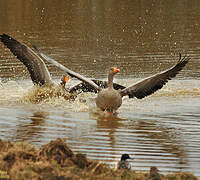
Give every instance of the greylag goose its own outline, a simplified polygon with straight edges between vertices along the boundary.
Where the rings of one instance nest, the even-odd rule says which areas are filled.
[[[129,162],[126,160],[130,159],[134,159],[130,157],[129,154],[122,154],[121,158],[117,165],[117,169],[124,169],[131,170],[131,166]]]
[[[188,62],[191,59],[187,56],[181,57],[181,54],[178,61],[174,66],[167,70],[142,80],[141,81],[122,89],[115,90],[113,87],[113,78],[119,71],[119,69],[115,68],[111,68],[108,75],[108,86],[107,88],[103,88],[99,86],[89,79],[77,73],[72,71],[66,67],[49,57],[36,47],[34,46],[32,47],[36,50],[37,50],[40,55],[49,62],[53,64],[58,67],[71,76],[75,77],[80,80],[89,85],[89,87],[98,91],[98,95],[96,99],[96,103],[97,107],[101,109],[103,111],[114,112],[121,106],[122,102],[122,97],[128,95],[130,99],[131,98],[137,97],[135,98],[141,99],[147,96],[152,94],[156,91],[160,89],[170,80],[178,74]]]
[[[0,34],[0,39],[5,46],[24,64],[29,72],[30,76],[32,80],[33,84],[41,86],[45,85],[46,86],[59,86],[52,79],[46,65],[41,57],[37,54],[30,48],[24,44],[16,40],[10,36],[6,34],[2,34],[1,36]],[[68,92],[77,94],[83,92],[97,92],[95,89],[91,88],[88,84],[83,82],[70,88],[63,88]],[[98,80],[91,80],[99,86],[103,88],[107,87],[107,82]],[[66,81],[68,80],[66,76],[62,76],[64,77],[61,80],[61,87],[65,87]],[[114,88],[117,89],[123,89],[126,87],[114,83]]]

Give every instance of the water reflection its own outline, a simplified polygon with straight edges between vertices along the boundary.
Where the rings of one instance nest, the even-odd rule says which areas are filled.
[[[97,116],[97,130],[99,134],[103,131],[109,138],[109,146],[112,150],[112,152],[108,152],[111,156],[115,154],[119,155],[126,152],[132,153],[137,160],[137,153],[131,146],[135,146],[137,150],[136,151],[143,149],[138,155],[139,156],[151,156],[147,159],[153,161],[155,156],[159,156],[156,158],[158,164],[163,161],[166,161],[166,157],[171,159],[180,165],[177,169],[181,170],[188,166],[187,154],[184,148],[184,140],[178,137],[180,133],[178,129],[170,126],[169,127],[163,124],[156,120],[146,120],[144,121],[136,118],[131,120],[118,118],[117,116],[110,116],[106,118],[103,116]],[[139,161],[140,164],[143,159],[144,158],[138,157]],[[160,155],[156,155],[155,152],[158,154]],[[120,154],[118,153],[120,149]],[[150,152],[147,151],[150,150]]]
[[[44,132],[46,128],[45,122],[48,115],[48,113],[39,111],[40,112],[34,112],[32,116],[20,117],[19,118],[19,123],[16,128],[16,133],[14,139],[16,139],[18,141],[23,141],[32,142],[36,141],[42,137]]]
[[[176,137],[178,137],[180,133],[178,129],[177,128],[169,127],[158,122],[148,121],[139,121],[134,127],[138,135],[139,139],[137,139],[139,145],[144,139],[145,139],[154,146],[160,147],[159,153],[168,154],[168,156],[175,158],[179,161],[176,162],[179,163],[181,168],[182,168],[187,165],[188,161],[187,162],[187,157],[184,147],[183,149],[184,144],[184,140],[179,138]]]
[[[118,118],[117,115],[109,115],[108,117],[102,116],[97,117],[97,129],[101,131],[102,130],[104,130],[104,134],[105,132],[109,138],[109,141],[110,147],[114,148],[115,144],[116,144],[115,137],[115,133],[119,128],[123,128],[124,124],[123,126],[123,119]]]

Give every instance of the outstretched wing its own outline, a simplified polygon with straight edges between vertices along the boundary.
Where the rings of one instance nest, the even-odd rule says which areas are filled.
[[[94,89],[98,91],[102,89],[101,88],[91,80],[75,72],[74,72],[66,67],[59,63],[53,59],[44,54],[44,53],[35,46],[32,47],[41,55],[42,59],[43,58],[48,61],[48,62],[53,64],[64,71],[64,72],[68,73],[71,77],[74,77],[78,79],[92,87]]]
[[[187,56],[185,56],[182,58],[180,54],[180,58],[176,65],[175,65],[171,68],[165,71],[155,75],[147,78],[137,83],[126,88],[121,91],[121,95],[124,96],[128,95],[130,99],[131,98],[135,97],[139,99],[145,98],[144,97],[152,94],[156,91],[162,88],[165,84],[179,73],[188,62],[191,59]]]
[[[4,45],[8,47],[13,54],[25,65],[29,72],[32,80],[34,84],[42,85],[51,82],[51,77],[47,68],[45,64],[41,58],[31,49],[25,45],[19,42],[8,35],[6,34],[2,34],[1,36],[0,34],[0,39],[3,43]]]

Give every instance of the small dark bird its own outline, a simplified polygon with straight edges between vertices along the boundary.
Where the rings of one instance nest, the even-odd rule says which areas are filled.
[[[156,169],[158,168],[154,166],[150,168],[150,175],[148,179],[151,180],[162,180],[161,175],[157,172],[160,170]]]
[[[130,170],[131,169],[131,165],[130,164],[127,160],[128,159],[134,159],[130,157],[129,154],[122,154],[121,159],[118,163],[117,165],[117,169],[125,169]]]

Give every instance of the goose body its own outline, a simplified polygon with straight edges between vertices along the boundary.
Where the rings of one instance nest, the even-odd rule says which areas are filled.
[[[97,107],[101,109],[102,111],[106,111],[111,112],[115,111],[121,106],[122,102],[122,97],[119,90],[115,90],[113,87],[113,79],[114,75],[118,73],[119,71],[120,70],[114,67],[110,69],[108,76],[108,87],[100,90],[96,99],[96,103]]]
[[[122,102],[122,98],[119,92],[116,90],[109,88],[105,88],[107,89],[102,89],[98,94],[96,99],[96,103],[97,107],[101,109],[102,111],[106,111],[111,112],[115,111],[121,106]]]

